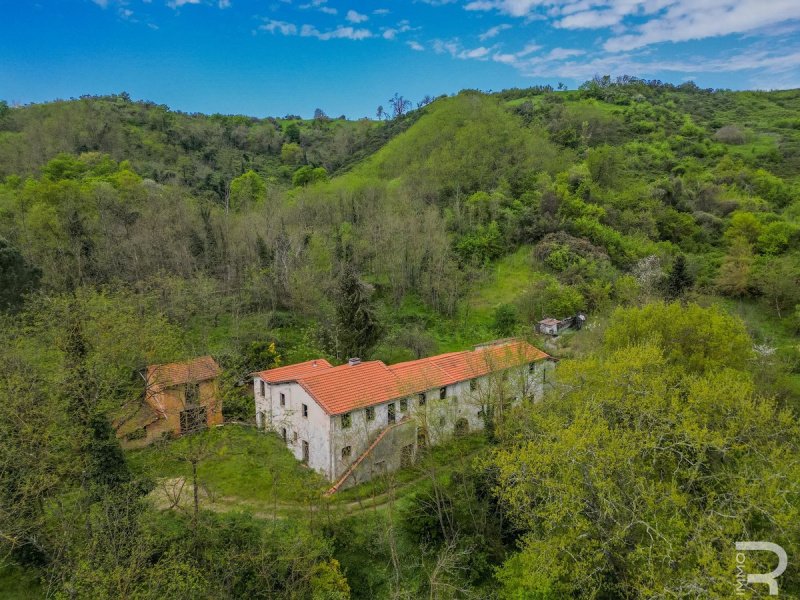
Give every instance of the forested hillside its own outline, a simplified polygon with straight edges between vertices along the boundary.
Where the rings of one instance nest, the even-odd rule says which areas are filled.
[[[626,78],[590,80],[577,90],[517,89],[491,94],[467,90],[382,121],[331,119],[320,112],[314,120],[187,114],[120,95],[15,107],[0,103],[0,437],[0,581],[66,598],[292,597],[297,598],[395,597],[621,598],[728,596],[732,591],[733,540],[765,538],[800,551],[797,414],[800,390],[800,90],[742,93]],[[248,512],[182,514],[156,509],[149,500],[158,476],[121,452],[110,425],[112,415],[140,391],[138,371],[146,365],[212,353],[224,368],[225,418],[246,422],[254,418],[252,402],[237,386],[254,369],[322,356],[337,364],[352,356],[398,362],[514,334],[530,337],[536,320],[587,312],[589,328],[547,349],[562,359],[557,372],[565,387],[540,403],[523,405],[475,451],[445,465],[428,464],[390,510],[344,515],[311,494],[289,518],[266,519]],[[786,573],[781,588],[800,593],[800,578]]]

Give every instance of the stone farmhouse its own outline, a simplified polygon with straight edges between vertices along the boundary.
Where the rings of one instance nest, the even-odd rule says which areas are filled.
[[[218,378],[222,370],[211,356],[203,356],[189,361],[148,366],[143,375],[145,383],[143,396],[124,408],[114,420],[117,436],[124,447],[139,447],[147,445],[163,437],[176,437],[182,434],[221,424],[223,420],[222,407],[218,386]]]
[[[419,450],[453,436],[484,428],[489,418],[499,418],[501,410],[522,398],[539,398],[553,360],[546,354],[523,340],[505,339],[478,346],[470,351],[454,352],[392,365],[377,361],[351,360],[345,365],[333,366],[322,358],[254,373],[254,391],[258,427],[276,431],[295,456],[334,483],[331,492],[413,463]]]

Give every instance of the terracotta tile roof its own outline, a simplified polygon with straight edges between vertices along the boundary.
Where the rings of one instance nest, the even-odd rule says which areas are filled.
[[[356,408],[379,404],[402,396],[395,376],[382,361],[370,361],[352,365],[348,364],[332,368],[315,375],[298,379],[298,383],[317,401],[328,414],[339,414],[351,411]]]
[[[396,377],[401,391],[407,395],[440,387],[454,383],[458,379],[453,379],[453,375],[448,372],[450,363],[459,360],[459,356],[466,352],[456,352],[452,353],[395,364],[388,367]]]
[[[266,370],[254,373],[254,375],[266,382],[272,384],[290,381],[294,381],[300,378],[316,374],[332,368],[331,364],[326,359],[316,359]]]
[[[355,365],[330,366],[313,374],[302,374],[309,363],[302,363],[263,372],[268,374],[276,371],[298,367],[295,379],[320,405],[329,414],[334,415],[369,406],[482,376],[492,372],[548,358],[547,354],[524,341],[511,339],[484,345],[470,351],[454,352],[388,366],[380,361],[365,362]],[[281,374],[282,381],[290,380],[287,374]]]
[[[396,374],[401,390],[411,390],[405,393],[419,392],[444,386],[486,375],[491,372],[547,358],[547,354],[524,341],[518,340],[505,340],[501,342],[481,346],[472,351],[455,352],[394,365],[388,367]]]
[[[191,382],[199,382],[215,378],[220,374],[221,369],[211,356],[204,356],[189,361],[147,366],[147,383],[151,392],[157,392],[163,389]]]

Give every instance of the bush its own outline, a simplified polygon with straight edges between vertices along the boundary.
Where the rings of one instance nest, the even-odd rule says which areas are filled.
[[[718,129],[713,138],[717,141],[725,144],[736,145],[744,144],[746,140],[743,132],[737,127],[732,125],[728,125]]]

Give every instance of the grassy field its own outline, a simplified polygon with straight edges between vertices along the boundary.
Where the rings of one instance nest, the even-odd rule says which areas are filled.
[[[45,597],[39,584],[30,573],[14,567],[8,567],[4,568],[0,568],[0,597],[4,600],[31,600]]]
[[[314,472],[303,466],[295,459],[276,435],[260,432],[253,428],[231,425],[182,438],[163,445],[155,445],[144,449],[129,452],[128,457],[132,469],[155,480],[191,477],[191,466],[187,459],[193,455],[203,456],[198,465],[198,478],[203,487],[212,495],[226,497],[230,496],[257,501],[295,501],[309,494],[319,494],[326,488],[326,482]]]

